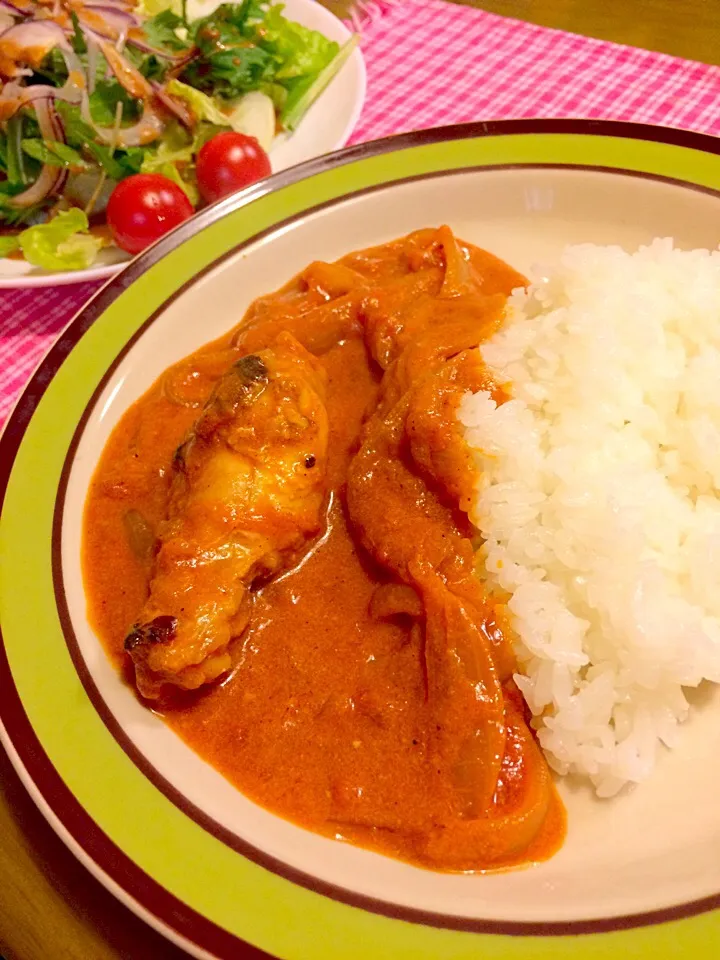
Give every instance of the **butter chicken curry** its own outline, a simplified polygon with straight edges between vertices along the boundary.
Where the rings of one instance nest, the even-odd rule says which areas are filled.
[[[492,384],[476,347],[501,325],[507,295],[525,279],[492,255],[459,241],[445,228],[424,230],[333,263],[315,262],[279,292],[255,301],[237,329],[170,368],[124,416],[106,447],[91,486],[85,515],[84,562],[91,620],[119,666],[132,664],[138,691],[180,736],[251,799],[305,827],[435,869],[482,870],[547,858],[563,840],[564,814],[512,678],[514,666],[510,631],[499,600],[488,597],[474,570],[474,535],[467,516],[476,470],[455,417],[463,393],[487,388],[502,400],[502,385]]]

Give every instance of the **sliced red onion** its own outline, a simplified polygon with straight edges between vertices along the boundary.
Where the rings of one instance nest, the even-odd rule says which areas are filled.
[[[173,52],[154,47],[145,40],[132,32],[128,37],[128,44],[145,53],[151,54],[157,57],[171,62],[176,66],[183,64],[193,58],[193,54],[188,51],[182,52]]]
[[[130,95],[136,99],[148,100],[152,94],[152,89],[149,82],[134,65],[132,65],[109,41],[101,40],[99,43],[100,49],[114,75],[118,81]]]
[[[118,8],[99,6],[79,8],[77,13],[81,28],[85,28],[95,34],[108,40],[116,41],[120,36],[127,34],[130,29],[137,26],[138,22],[137,18],[128,11]]]
[[[84,10],[91,11],[116,22],[121,20],[129,22],[133,25],[140,25],[140,19],[127,5],[117,5],[105,2],[91,3],[86,3],[78,10],[78,14],[82,20],[82,13]]]
[[[13,3],[9,2],[9,0],[0,0],[0,10],[3,10],[15,17],[23,18],[31,14],[31,8],[22,8],[22,7]]]
[[[89,23],[90,28],[106,39],[114,40],[121,36],[124,28],[127,35],[127,43],[144,52],[175,63],[180,63],[188,58],[188,51],[174,52],[154,47],[147,40],[143,33],[140,19],[133,13],[124,8],[111,6],[104,3],[89,4],[85,3],[85,8],[88,12],[96,13],[105,21],[104,25]]]
[[[54,21],[47,19],[42,19],[13,24],[0,34],[0,41],[4,43],[8,40],[21,49],[38,47],[48,51],[56,46],[65,47],[69,46],[62,27]]]
[[[16,80],[5,84],[0,92],[0,123],[10,119],[23,105],[23,95],[25,88]]]
[[[11,205],[18,208],[26,208],[40,202],[49,196],[61,192],[67,180],[68,171],[62,168],[46,164],[42,169],[36,181],[26,190],[10,199]],[[34,104],[36,114],[42,137],[46,140],[64,141],[64,131],[50,98],[37,99]]]
[[[189,52],[173,52],[157,48],[149,44],[142,31],[139,19],[131,12],[122,7],[109,6],[104,3],[91,4],[85,3],[84,11],[78,11],[81,27],[86,40],[95,38],[96,42],[100,38],[114,42],[121,39],[126,43],[145,53],[150,54],[179,66],[189,59]]]
[[[62,118],[55,108],[55,103],[53,100],[49,100],[48,105],[50,118],[55,134],[55,142],[66,143],[66,139],[65,126]]]
[[[190,129],[194,128],[196,124],[195,118],[184,100],[175,97],[168,93],[164,86],[153,80],[151,84],[158,100],[170,112],[186,127]]]
[[[61,26],[50,20],[28,20],[12,25],[0,35],[0,52],[5,44],[9,45],[7,58],[11,63],[24,62],[37,66],[53,48],[60,49],[68,70],[69,77],[65,89],[82,89],[85,85],[85,75],[81,62],[67,39]],[[13,72],[12,76],[20,76],[24,72],[18,64]]]
[[[163,122],[146,102],[142,118],[132,126],[123,128],[109,127],[100,127],[93,119],[90,109],[88,96],[84,94],[81,105],[81,114],[84,121],[93,127],[99,139],[108,145],[124,148],[145,145],[157,139],[161,134],[164,128]]]
[[[0,123],[8,120],[22,107],[34,103],[39,100],[62,100],[69,103],[80,104],[81,96],[78,90],[67,90],[63,88],[57,88],[43,84],[24,86],[15,80],[5,84],[0,94]]]
[[[123,53],[124,49],[125,50],[127,38],[127,29],[120,32],[114,46],[118,53]]]
[[[99,49],[95,41],[85,36],[87,53],[87,84],[89,95],[94,92],[95,87]]]
[[[32,20],[13,24],[0,35],[0,51],[7,46],[7,53],[4,58],[15,67],[8,76],[17,76],[20,70],[19,63],[30,63],[37,66],[53,48],[58,47],[63,51],[70,46],[61,27],[52,21],[46,20],[38,21]]]
[[[133,98],[147,100],[152,97],[152,88],[147,80],[115,47],[110,41],[100,35],[95,31],[83,25],[83,33],[87,42],[94,42],[101,51],[107,62],[109,68],[123,87]]]
[[[62,100],[69,103],[79,104],[81,100],[81,94],[76,90],[67,90],[65,87],[59,88],[43,84],[37,84],[20,88],[22,103],[23,105],[33,103],[38,100],[46,99],[53,100]],[[10,84],[8,84],[2,94],[4,94]]]
[[[86,0],[83,4],[84,8],[94,8],[99,7],[105,9],[109,9],[121,11],[131,11],[134,7],[134,3],[127,0]]]

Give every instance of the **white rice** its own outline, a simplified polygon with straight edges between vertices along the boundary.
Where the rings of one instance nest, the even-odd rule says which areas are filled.
[[[513,397],[498,408],[487,393],[467,394],[458,412],[478,465],[477,494],[471,516],[484,538],[481,567],[494,590],[506,596],[517,638],[518,683],[537,721],[539,739],[554,769],[589,776],[601,796],[613,795],[627,782],[640,782],[650,775],[662,744],[672,748],[689,707],[682,688],[720,679],[720,252],[675,250],[671,240],[658,240],[630,255],[619,248],[585,245],[566,248],[558,264],[510,300],[506,326],[482,350],[485,360]]]

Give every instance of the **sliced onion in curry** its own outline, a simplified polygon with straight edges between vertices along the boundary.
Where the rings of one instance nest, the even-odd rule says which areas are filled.
[[[141,513],[135,509],[130,509],[124,515],[123,519],[129,544],[134,554],[140,561],[147,562],[151,560],[156,550],[156,537],[150,525]]]
[[[518,853],[527,849],[538,835],[549,812],[552,796],[552,784],[547,764],[532,734],[515,707],[508,706],[508,748],[500,782],[497,810],[485,817],[461,818],[447,821],[430,831],[423,852],[428,861],[446,869],[469,870],[480,861],[492,866],[511,861]]]
[[[194,409],[201,407],[208,397],[214,384],[238,357],[238,351],[231,348],[200,355],[179,363],[170,368],[161,378],[164,394],[170,402],[179,406]]]
[[[422,602],[416,590],[409,585],[397,583],[382,584],[374,591],[369,608],[370,615],[375,619],[385,619],[400,616],[406,616],[416,619],[424,616],[424,610]]]

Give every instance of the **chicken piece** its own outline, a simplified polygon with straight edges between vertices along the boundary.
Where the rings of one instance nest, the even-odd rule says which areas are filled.
[[[490,865],[512,857],[529,845],[543,825],[551,802],[551,782],[545,761],[519,711],[508,700],[504,689],[514,669],[514,657],[506,637],[494,628],[495,613],[473,571],[474,553],[462,517],[418,471],[405,434],[412,400],[412,389],[386,418],[369,421],[361,448],[350,466],[347,489],[348,513],[366,549],[401,581],[414,589],[421,599],[424,616],[424,656],[428,702],[432,719],[431,760],[452,786],[454,793],[454,816],[420,830],[422,855],[432,863],[451,863],[456,870],[474,867],[479,860]],[[453,457],[442,457],[438,474],[449,473]],[[443,400],[448,401],[443,380],[436,373],[427,379],[439,383]],[[404,599],[402,608],[417,618],[418,608]],[[462,457],[458,462],[458,473],[464,472]]]
[[[447,309],[434,311],[427,309],[428,320],[434,319],[432,324],[407,345],[387,370],[382,380],[378,411],[382,415],[387,414],[413,384],[442,368],[450,358],[478,346],[500,328],[506,304],[504,298],[493,296],[484,298],[476,297],[474,303],[469,303],[467,298],[446,304]]]
[[[420,597],[424,619],[424,655],[428,701],[432,722],[432,759],[454,787],[455,818],[433,825],[426,834],[425,857],[440,862],[450,848],[468,851],[467,861],[499,862],[528,845],[541,827],[549,807],[551,790],[547,767],[518,709],[509,702],[504,690],[515,665],[508,639],[494,627],[494,611],[474,573],[474,552],[466,513],[475,480],[472,460],[455,417],[463,393],[487,388],[503,396],[486,371],[476,346],[496,329],[502,316],[504,297],[480,295],[481,278],[474,275],[453,238],[438,230],[448,267],[438,293],[405,308],[405,314],[377,321],[378,309],[366,327],[367,347],[385,369],[379,407],[366,425],[359,450],[350,466],[347,487],[348,514],[363,544],[373,557]]]
[[[167,519],[161,530],[148,598],[124,644],[135,665],[137,687],[144,697],[157,698],[166,684],[191,690],[211,681],[230,669],[229,642],[243,632],[251,615],[249,587],[259,578],[272,576],[295,562],[322,526],[326,499],[327,414],[324,403],[324,373],[318,361],[288,333],[280,333],[272,348],[242,358],[219,380],[195,426],[175,454]]]
[[[499,398],[500,393],[482,359],[478,349],[462,351],[444,362],[434,375],[426,376],[410,389],[406,422],[406,429],[413,461],[426,476],[433,479],[466,512],[470,511],[476,480],[473,455],[464,439],[462,426],[457,418],[457,409],[464,393],[485,390]]]
[[[402,582],[415,588],[422,599],[425,615],[425,657],[428,697],[435,723],[434,761],[457,787],[457,816],[487,808],[492,801],[505,751],[504,708],[501,683],[504,678],[496,666],[492,639],[482,629],[488,613],[482,589],[473,575],[473,549],[462,528],[467,525],[461,514],[437,495],[415,468],[406,448],[405,427],[410,397],[404,397],[384,420],[375,416],[368,424],[361,448],[351,463],[347,483],[347,504],[351,520],[366,550]]]

